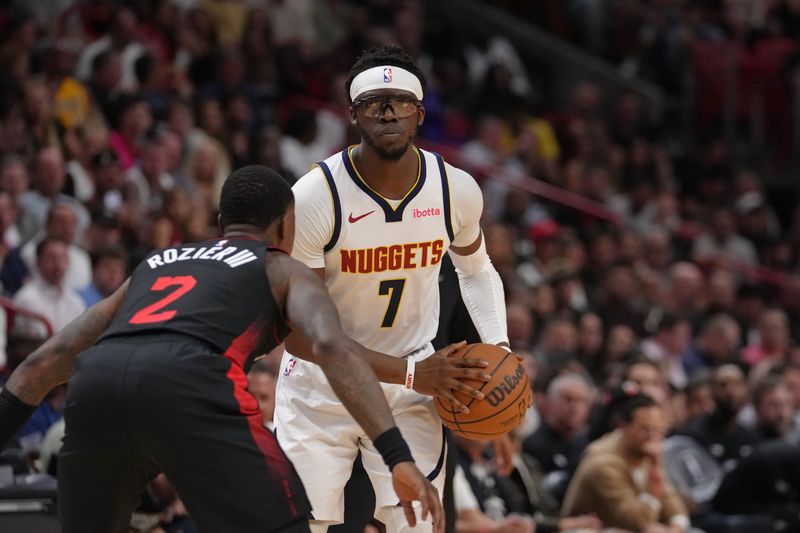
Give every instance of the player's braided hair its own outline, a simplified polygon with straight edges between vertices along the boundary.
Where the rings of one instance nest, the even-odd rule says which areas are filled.
[[[246,224],[254,226],[260,230],[267,228],[272,222],[283,216],[289,206],[293,201],[293,193],[285,179],[275,171],[266,167],[258,165],[249,165],[236,170],[227,178],[222,188],[220,202],[220,215],[223,229],[232,224]]]
[[[346,92],[350,101],[350,89],[353,79],[362,72],[374,67],[385,65],[399,67],[408,71],[415,75],[420,81],[424,94],[426,90],[426,80],[424,75],[415,62],[413,58],[404,51],[401,47],[394,45],[383,46],[370,48],[361,55],[354,64],[350,71],[347,79],[345,85]]]

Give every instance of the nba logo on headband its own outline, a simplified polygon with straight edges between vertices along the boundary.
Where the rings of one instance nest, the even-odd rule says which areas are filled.
[[[400,67],[389,65],[381,65],[373,67],[362,72],[355,76],[352,81],[349,92],[351,101],[355,100],[362,94],[368,91],[383,89],[395,89],[412,93],[419,101],[424,97],[420,80],[412,73]]]

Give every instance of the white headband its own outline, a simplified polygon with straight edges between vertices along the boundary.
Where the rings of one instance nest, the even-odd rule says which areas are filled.
[[[355,76],[351,84],[350,91],[350,96],[351,100],[355,100],[360,95],[367,91],[386,88],[403,90],[414,94],[418,100],[423,100],[423,93],[420,81],[416,76],[407,70],[394,66],[377,66],[364,71]]]

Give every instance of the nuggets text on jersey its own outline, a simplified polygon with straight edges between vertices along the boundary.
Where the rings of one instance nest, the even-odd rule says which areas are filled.
[[[443,239],[417,243],[410,243],[361,249],[340,249],[341,267],[341,273],[357,273],[362,274],[377,272],[414,269],[437,265],[441,260],[445,249]]]

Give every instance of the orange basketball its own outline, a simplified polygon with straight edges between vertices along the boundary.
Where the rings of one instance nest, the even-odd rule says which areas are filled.
[[[524,368],[515,355],[498,346],[487,344],[469,344],[452,353],[450,357],[483,359],[490,364],[486,370],[493,377],[487,382],[467,380],[466,384],[483,392],[484,398],[480,400],[454,391],[456,398],[468,407],[470,412],[465,414],[453,410],[452,406],[438,398],[435,399],[436,408],[445,426],[468,439],[477,440],[490,440],[505,434],[523,423],[527,410],[532,404],[532,394]]]

